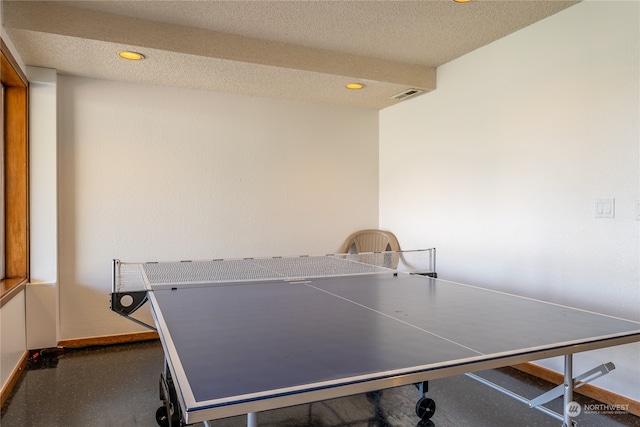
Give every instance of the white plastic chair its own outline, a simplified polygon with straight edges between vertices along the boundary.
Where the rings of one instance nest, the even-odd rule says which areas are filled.
[[[375,229],[367,229],[354,232],[347,238],[342,247],[340,253],[356,253],[373,252],[396,251],[400,251],[400,246],[396,237],[392,232]]]

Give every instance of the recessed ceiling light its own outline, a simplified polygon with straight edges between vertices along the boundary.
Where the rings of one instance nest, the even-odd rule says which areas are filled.
[[[119,56],[123,58],[128,60],[132,60],[136,61],[141,60],[145,58],[142,54],[136,52],[130,51],[121,51],[120,53],[119,51]]]
[[[351,83],[344,86],[348,89],[354,90],[358,90],[364,88],[365,86],[364,84],[360,83]]]
[[[472,1],[474,0],[453,0],[454,2],[459,3],[467,3]]]

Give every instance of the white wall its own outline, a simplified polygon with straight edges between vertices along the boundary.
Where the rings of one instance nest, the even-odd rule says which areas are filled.
[[[508,291],[640,321],[639,223],[636,209],[640,199],[639,152],[639,50],[639,3],[586,1],[439,68],[437,90],[380,112],[380,226],[395,232],[404,248],[435,246],[438,251],[438,270],[440,277]],[[612,359],[618,369],[595,384],[640,401],[640,345],[633,345],[575,356],[576,373]],[[615,197],[615,219],[595,219],[595,200]],[[544,365],[561,371],[561,360],[544,361]]]
[[[3,389],[10,378],[13,377],[26,351],[25,317],[25,292],[20,292],[4,305],[0,311],[0,384]]]
[[[112,259],[139,261],[198,259],[229,257],[323,254],[337,251],[347,235],[359,228],[374,227],[378,224],[378,112],[195,91],[58,76],[59,121],[59,185],[60,339],[69,339],[129,332],[140,329],[131,322],[118,317],[108,309]]]
[[[55,347],[58,343],[58,319],[57,300],[58,290],[57,193],[57,75],[55,70],[28,66],[26,70],[29,81],[29,131],[30,247],[30,283],[26,291],[27,339],[27,348],[32,349]]]

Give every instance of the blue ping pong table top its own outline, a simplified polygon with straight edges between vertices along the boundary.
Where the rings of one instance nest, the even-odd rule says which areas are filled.
[[[502,360],[498,366],[640,340],[640,323],[503,293],[422,276],[389,273],[383,274],[214,284],[183,287],[151,286],[150,299],[159,332],[188,420],[197,421],[250,412],[229,407],[272,398],[375,381],[391,386],[414,380],[416,374],[424,374],[424,380],[438,378],[428,372],[460,365],[463,373],[487,367],[480,362]]]

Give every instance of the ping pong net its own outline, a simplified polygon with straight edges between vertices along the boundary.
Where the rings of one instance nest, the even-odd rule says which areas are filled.
[[[147,301],[147,291],[164,287],[213,285],[223,283],[244,283],[274,280],[296,280],[308,278],[348,276],[356,275],[394,273],[420,274],[436,277],[435,262],[435,248],[417,250],[376,252],[352,254],[331,254],[320,256],[307,256],[223,259],[169,262],[124,262],[120,260],[113,260],[111,306],[113,311],[147,327],[154,328],[129,316]]]

